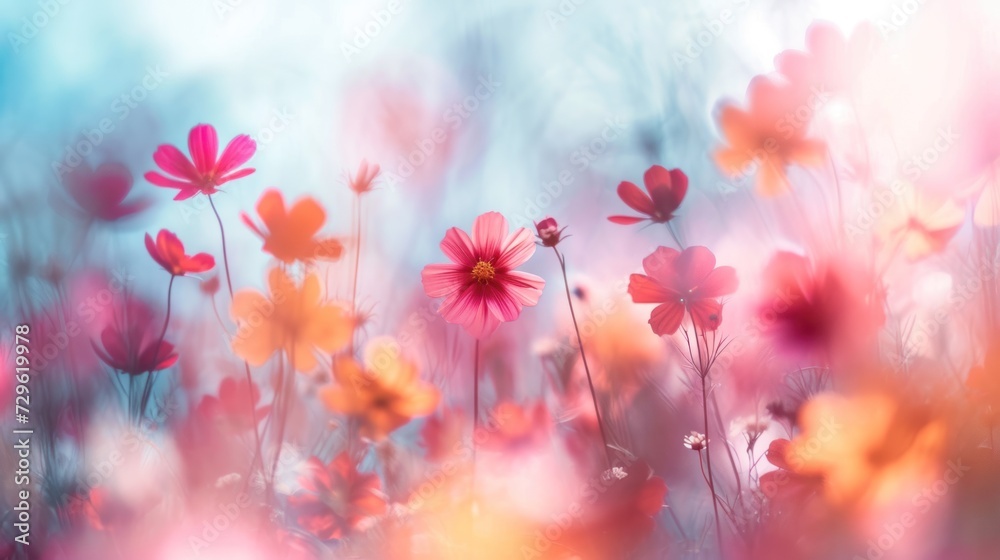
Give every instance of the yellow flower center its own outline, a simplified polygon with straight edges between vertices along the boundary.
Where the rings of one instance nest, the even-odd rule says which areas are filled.
[[[488,262],[480,260],[472,269],[471,274],[476,281],[481,284],[486,284],[495,277],[495,270],[492,264]]]

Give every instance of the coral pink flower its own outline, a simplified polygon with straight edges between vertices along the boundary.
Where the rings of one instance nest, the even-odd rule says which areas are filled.
[[[219,422],[237,432],[244,432],[253,428],[252,418],[248,411],[248,402],[256,406],[260,399],[260,392],[256,384],[249,383],[244,379],[240,381],[227,376],[220,384],[217,397],[212,395],[206,395],[199,404],[197,411],[204,418]],[[271,405],[255,408],[254,416],[258,422],[265,418],[271,410]]]
[[[371,191],[375,180],[378,176],[381,170],[379,164],[369,164],[365,158],[360,164],[356,175],[350,178],[349,183],[350,189],[359,195]]]
[[[251,158],[256,150],[256,143],[247,135],[239,135],[232,139],[218,158],[218,140],[215,128],[211,125],[199,124],[190,130],[188,146],[191,157],[190,161],[176,146],[164,144],[158,147],[153,157],[157,165],[171,177],[166,176],[154,171],[147,172],[144,177],[155,186],[180,189],[174,200],[184,200],[201,193],[210,195],[216,192],[218,187],[227,182],[252,174],[255,168],[236,169]]]
[[[105,163],[93,170],[84,165],[79,166],[67,175],[64,182],[67,192],[76,204],[89,219],[111,222],[133,215],[147,208],[151,202],[147,199],[140,199],[129,202],[124,202],[133,185],[132,175],[124,165],[117,163]]]
[[[343,251],[343,245],[337,240],[330,237],[318,238],[319,232],[326,220],[326,213],[318,201],[311,197],[304,197],[296,201],[290,208],[286,207],[282,193],[275,189],[268,189],[258,201],[257,211],[264,225],[258,226],[247,213],[241,213],[241,220],[264,241],[263,249],[288,265],[297,262],[310,263],[316,259],[331,260],[339,259]]]
[[[302,527],[322,540],[339,539],[367,518],[385,513],[386,509],[385,495],[380,490],[380,478],[375,474],[359,473],[347,453],[342,453],[325,467],[317,457],[311,457],[306,464],[306,473],[298,480],[307,493],[293,495],[289,499],[289,504],[299,511],[297,521]]]
[[[646,274],[631,274],[628,291],[635,303],[654,303],[659,304],[652,312],[649,323],[657,335],[673,334],[680,326],[686,310],[696,328],[714,331],[722,322],[722,306],[718,298],[736,291],[738,284],[735,270],[728,266],[715,268],[716,260],[710,249],[700,246],[690,247],[681,252],[671,248],[661,246],[642,261]]]
[[[628,225],[647,220],[657,223],[665,223],[674,218],[673,214],[681,204],[686,194],[688,187],[688,177],[679,169],[668,170],[661,166],[655,164],[646,171],[643,178],[645,187],[648,195],[631,182],[625,181],[619,184],[617,191],[619,196],[630,208],[646,216],[642,217],[615,215],[608,218],[613,223]]]
[[[192,255],[185,254],[183,245],[176,235],[163,228],[158,234],[155,243],[151,236],[147,233],[145,238],[146,248],[152,258],[163,268],[175,276],[182,276],[188,273],[196,273],[208,271],[214,267],[215,263],[214,258],[205,252]]]
[[[835,26],[827,22],[816,22],[811,24],[806,33],[806,51],[788,50],[781,53],[775,58],[775,68],[792,83],[805,90],[813,89],[838,93],[850,93],[864,68],[872,59],[881,45],[881,38],[877,29],[873,24],[865,22],[856,27],[848,41]]]
[[[446,321],[461,325],[474,337],[483,338],[493,333],[500,323],[516,320],[524,306],[535,306],[544,286],[544,280],[534,275],[515,270],[532,256],[536,247],[528,230],[523,227],[508,235],[507,220],[498,212],[488,212],[475,219],[471,239],[464,231],[453,227],[448,230],[441,244],[442,251],[452,260],[453,264],[435,264],[426,266],[422,272],[422,281],[426,294],[431,298],[446,297],[439,311]]]

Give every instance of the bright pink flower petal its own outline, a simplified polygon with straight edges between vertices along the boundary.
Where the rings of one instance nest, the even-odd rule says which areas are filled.
[[[516,320],[521,312],[521,306],[514,295],[507,290],[502,284],[494,284],[486,288],[483,295],[489,311],[496,319],[502,322],[507,322]]]
[[[648,220],[649,218],[634,217],[628,216],[618,215],[608,217],[608,220],[614,223],[624,225],[630,225],[644,221]]]
[[[631,274],[628,291],[634,303],[662,303],[668,301],[674,301],[678,299],[677,294],[668,290],[651,278],[647,276],[639,274]]]
[[[206,192],[206,194],[210,194],[215,192],[214,190],[210,191],[202,191],[196,187],[193,187],[188,189],[182,190],[175,195],[173,199],[175,201],[181,201],[186,200],[195,196],[203,192]]]
[[[536,305],[542,293],[545,283],[544,279],[532,274],[516,270],[504,273],[501,278],[501,281],[514,296],[522,306],[532,306]]]
[[[154,242],[152,237],[147,233],[145,237],[145,244],[148,252],[155,262],[163,268],[169,271],[171,267],[161,255],[158,245]]]
[[[508,232],[508,224],[503,215],[497,212],[487,212],[477,217],[473,225],[472,236],[472,241],[475,253],[478,258],[489,261],[497,259],[500,255],[500,251],[506,239]]]
[[[680,255],[680,252],[672,248],[660,246],[651,254],[644,258],[642,262],[645,273],[666,288],[676,289],[678,273],[677,272],[677,260]]]
[[[466,233],[458,228],[452,227],[447,231],[445,236],[440,245],[443,252],[452,262],[472,268],[477,262],[472,241]]]
[[[149,182],[157,186],[162,187],[181,189],[197,189],[192,183],[168,178],[156,172],[151,172],[144,173],[144,178]]]
[[[436,298],[449,296],[471,281],[471,275],[467,266],[454,264],[432,264],[424,267],[421,276],[424,289],[428,297]]]
[[[216,171],[217,175],[222,176],[234,169],[245,163],[255,154],[256,148],[256,143],[247,135],[243,134],[235,137],[228,143],[221,156],[216,166]]]
[[[213,172],[216,167],[216,159],[218,151],[218,142],[216,130],[212,125],[203,124],[199,124],[190,131],[188,140],[189,148],[195,167],[200,174],[207,175]]]
[[[216,181],[219,185],[253,174],[255,172],[255,168],[245,168],[225,176],[221,178]]]
[[[677,301],[671,301],[659,305],[653,309],[649,321],[654,333],[660,336],[674,334],[678,329],[683,319],[685,307]]]
[[[461,325],[473,336],[477,338],[484,338],[496,330],[500,323],[489,311],[487,304],[484,300],[480,285],[473,283],[451,296],[443,302],[439,310],[441,314],[448,322]]]
[[[643,214],[651,215],[656,211],[652,200],[649,195],[644,192],[632,182],[624,181],[618,185],[617,192],[623,202],[633,209]]]
[[[204,272],[212,269],[215,265],[214,257],[212,255],[205,253],[198,253],[186,259],[184,264],[185,272],[196,273]]]
[[[508,236],[500,250],[500,256],[493,264],[497,270],[507,270],[515,268],[523,264],[534,254],[536,247],[533,237],[528,229],[522,227],[517,230]]]
[[[158,147],[153,156],[154,162],[163,170],[174,177],[193,181],[198,179],[198,173],[193,164],[188,159],[179,149],[172,145],[165,144]]]

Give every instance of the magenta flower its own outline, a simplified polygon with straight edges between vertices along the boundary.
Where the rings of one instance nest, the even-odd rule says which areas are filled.
[[[435,264],[426,266],[422,272],[422,281],[426,294],[431,298],[446,297],[439,310],[446,321],[461,325],[474,337],[483,338],[493,333],[500,323],[516,320],[524,306],[535,306],[545,284],[542,278],[514,269],[527,261],[536,250],[532,235],[526,228],[520,228],[509,235],[507,220],[498,212],[488,212],[475,219],[471,239],[464,231],[453,227],[448,230],[441,244],[441,249],[454,264]]]
[[[124,165],[117,163],[103,163],[94,170],[84,165],[75,169],[66,176],[64,183],[67,192],[88,219],[111,222],[133,215],[146,209],[151,202],[146,199],[134,199],[130,202],[124,202],[133,187],[133,177]]]
[[[688,187],[688,177],[679,169],[667,169],[658,165],[653,165],[644,174],[643,178],[646,191],[645,193],[634,184],[627,181],[620,182],[617,191],[619,196],[629,207],[643,215],[642,217],[617,215],[608,217],[608,220],[616,224],[629,225],[648,220],[654,223],[666,223],[674,218],[674,213],[679,207],[686,195]]]
[[[230,141],[223,151],[222,156],[218,157],[218,140],[215,128],[211,125],[199,124],[189,132],[188,146],[191,157],[190,161],[176,146],[164,144],[158,147],[153,157],[157,165],[171,177],[166,176],[154,171],[147,172],[144,177],[153,185],[180,190],[173,200],[184,200],[201,193],[210,195],[216,192],[218,187],[227,182],[252,174],[255,168],[236,169],[251,158],[256,150],[256,143],[247,135],[238,135]]]

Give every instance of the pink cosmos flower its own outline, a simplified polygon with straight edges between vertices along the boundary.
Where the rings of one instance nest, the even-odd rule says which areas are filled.
[[[649,323],[657,335],[674,334],[681,325],[685,312],[689,314],[696,328],[710,331],[718,328],[722,319],[722,306],[717,298],[735,292],[739,285],[734,268],[727,266],[715,268],[716,260],[711,250],[701,246],[690,247],[681,252],[671,248],[661,246],[643,260],[643,267],[646,274],[631,274],[628,291],[635,303],[653,303],[660,304],[652,311]]]
[[[643,192],[633,183],[626,181],[620,183],[617,190],[619,197],[632,209],[644,215],[643,217],[616,215],[608,218],[613,223],[628,225],[650,220],[654,223],[666,223],[673,219],[674,213],[679,207],[685,197],[688,187],[688,177],[679,169],[667,169],[658,165],[653,165],[643,175],[644,185],[648,194]]]
[[[374,182],[379,175],[381,170],[380,165],[376,164],[369,164],[367,159],[363,159],[360,164],[355,176],[350,177],[349,183],[350,189],[359,195],[371,191],[373,187]]]
[[[184,200],[201,193],[210,195],[216,192],[218,187],[227,182],[252,174],[255,168],[236,169],[251,158],[256,150],[256,143],[247,135],[238,135],[230,141],[223,151],[221,157],[218,156],[218,140],[215,128],[211,125],[199,124],[189,132],[188,146],[191,157],[190,161],[176,146],[164,144],[158,147],[153,157],[157,165],[171,177],[166,176],[154,171],[147,172],[144,177],[155,186],[180,189],[174,200]]]
[[[133,178],[127,167],[118,163],[103,163],[94,170],[85,165],[80,166],[69,173],[64,180],[66,190],[86,218],[106,222],[114,222],[141,212],[149,206],[150,200],[143,198],[134,198],[129,202],[124,202],[133,187]]]
[[[515,270],[532,256],[536,247],[531,234],[525,227],[508,234],[507,220],[498,212],[486,212],[475,219],[471,237],[458,228],[450,228],[441,243],[441,250],[452,260],[452,264],[434,264],[426,266],[422,272],[422,281],[426,294],[431,298],[446,297],[439,311],[446,321],[461,325],[474,337],[483,338],[493,333],[501,322],[513,321],[518,317],[523,307],[536,305],[544,286],[544,280],[534,275]]]

